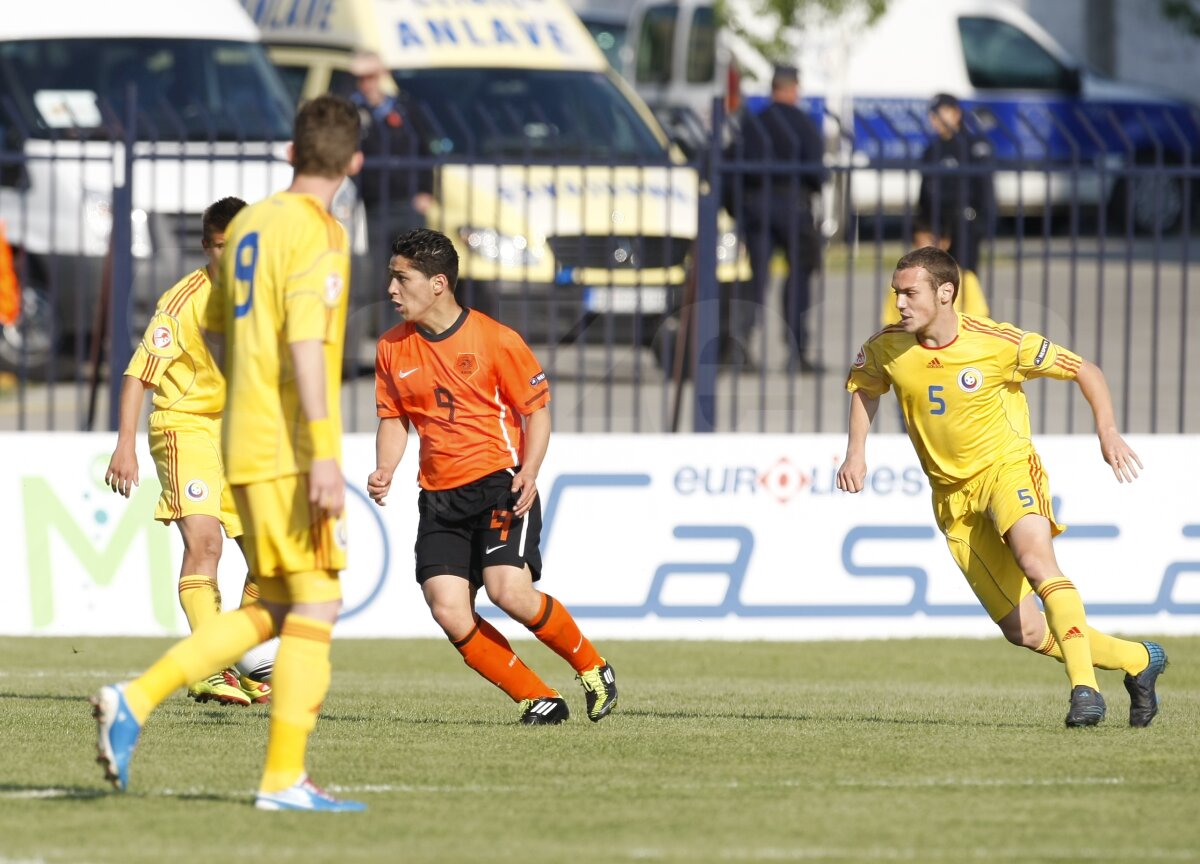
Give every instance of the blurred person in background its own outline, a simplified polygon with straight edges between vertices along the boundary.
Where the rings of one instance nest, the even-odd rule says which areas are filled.
[[[936,246],[954,257],[963,271],[965,294],[982,294],[978,285],[981,244],[988,231],[994,211],[993,168],[994,154],[991,142],[965,128],[963,109],[957,98],[947,93],[939,93],[932,98],[928,107],[928,118],[936,136],[928,144],[921,157],[923,169],[915,217],[913,247]],[[987,314],[986,301],[983,309],[967,310],[968,314]]]
[[[813,352],[806,320],[811,306],[811,273],[820,264],[821,238],[813,216],[812,196],[819,194],[827,175],[823,162],[823,141],[817,125],[798,105],[800,91],[798,69],[790,66],[777,66],[772,77],[770,105],[758,115],[744,114],[723,156],[726,160],[742,164],[725,193],[725,206],[739,222],[748,248],[752,272],[751,295],[731,298],[726,355],[734,364],[745,361],[752,328],[763,319],[763,305],[768,292],[772,257],[777,249],[782,249],[789,265],[783,289],[783,316],[788,332],[784,334],[789,353],[788,368],[809,374],[824,371]]]
[[[392,240],[407,231],[425,226],[427,213],[433,202],[433,176],[429,166],[390,167],[379,163],[394,158],[409,160],[426,158],[428,154],[397,96],[385,89],[388,71],[377,53],[365,51],[355,55],[351,62],[350,71],[355,78],[356,88],[349,99],[359,109],[363,140],[364,167],[356,179],[366,211],[368,224],[368,241],[374,266],[370,267],[369,279],[372,291],[386,288],[386,256]]]

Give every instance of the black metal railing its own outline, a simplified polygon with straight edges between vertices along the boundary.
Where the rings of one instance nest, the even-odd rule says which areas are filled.
[[[841,433],[845,422],[844,374],[859,345],[880,326],[887,310],[892,266],[931,220],[969,256],[990,316],[1041,333],[1097,362],[1107,374],[1123,430],[1150,433],[1200,433],[1200,393],[1193,370],[1200,355],[1200,300],[1192,264],[1200,132],[1194,115],[1149,107],[1106,114],[1081,108],[1043,120],[968,107],[965,129],[986,147],[980,158],[929,160],[925,150],[933,137],[920,107],[849,112],[847,123],[824,107],[816,115],[825,145],[820,160],[798,161],[783,154],[751,162],[728,144],[753,118],[727,124],[716,105],[717,131],[688,165],[623,164],[610,153],[583,167],[580,155],[450,161],[427,147],[367,157],[372,178],[391,177],[387,193],[364,211],[350,190],[335,206],[353,236],[355,252],[345,394],[348,430],[373,430],[373,340],[395,320],[385,294],[387,247],[394,233],[424,222],[461,242],[465,265],[460,297],[526,334],[554,385],[555,427],[561,431]],[[111,427],[114,387],[156,296],[199,261],[200,209],[225,194],[256,199],[286,184],[287,171],[274,144],[183,146],[164,122],[141,138],[133,101],[123,122],[85,143],[64,133],[43,141],[23,130],[13,112],[0,110],[0,204],[24,294],[21,319],[0,325],[0,429],[49,430]],[[1036,432],[1089,432],[1091,415],[1073,387],[1035,382],[1028,385]],[[787,252],[812,256],[808,303],[798,310]],[[745,190],[771,184],[804,197],[808,205],[776,211]],[[418,184],[432,184],[434,206],[422,215],[410,205]],[[964,189],[988,186],[989,199],[963,207]],[[882,431],[898,431],[896,413],[883,411],[876,422]],[[822,173],[820,192],[806,192],[800,177]],[[768,255],[747,245],[766,234]],[[767,273],[756,290],[751,263]],[[812,235],[796,228],[808,218]]]

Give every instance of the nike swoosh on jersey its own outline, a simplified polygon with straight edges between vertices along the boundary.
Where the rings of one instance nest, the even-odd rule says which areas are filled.
[[[498,550],[505,547],[508,544],[500,544],[496,546],[486,548],[485,553],[489,555]]]
[[[398,378],[403,379],[418,371],[420,367],[415,367],[415,368],[404,371],[398,373]]]

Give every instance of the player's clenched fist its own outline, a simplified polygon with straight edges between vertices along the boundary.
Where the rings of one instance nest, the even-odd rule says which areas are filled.
[[[386,506],[384,500],[389,492],[392,479],[392,472],[382,469],[377,469],[367,477],[367,488],[369,497],[379,506]]]

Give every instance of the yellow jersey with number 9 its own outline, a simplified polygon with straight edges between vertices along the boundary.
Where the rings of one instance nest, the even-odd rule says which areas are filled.
[[[349,246],[346,231],[315,196],[281,192],[241,210],[226,229],[226,250],[221,262],[220,284],[214,287],[206,313],[208,329],[225,333],[224,368],[227,386],[222,446],[229,483],[241,486],[310,471],[312,444],[299,396],[289,345],[298,341],[319,340],[324,344],[327,410],[336,430],[340,462],[340,386],[349,290]]]
[[[935,491],[950,491],[998,461],[1033,451],[1028,406],[1021,383],[1040,376],[1073,381],[1083,360],[1077,355],[1039,335],[980,316],[960,315],[956,337],[944,346],[926,347],[897,325],[884,328],[862,346],[853,364],[845,387],[876,398],[891,389],[896,392],[912,443]]]

